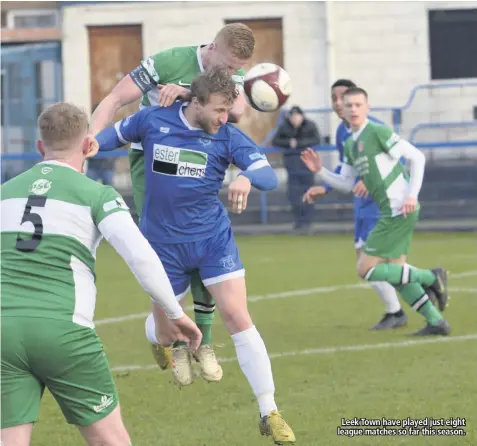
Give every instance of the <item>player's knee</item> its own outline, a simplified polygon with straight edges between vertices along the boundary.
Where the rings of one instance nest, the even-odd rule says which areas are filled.
[[[253,325],[250,314],[246,308],[239,311],[229,311],[221,312],[222,319],[230,334],[234,334],[249,329]]]

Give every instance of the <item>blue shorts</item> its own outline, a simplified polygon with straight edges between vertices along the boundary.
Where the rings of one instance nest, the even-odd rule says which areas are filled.
[[[370,234],[378,222],[379,218],[375,217],[362,218],[358,217],[355,221],[354,228],[354,240],[356,249],[361,249],[365,244]]]
[[[190,289],[191,273],[195,270],[199,271],[203,284],[207,286],[245,275],[245,271],[240,259],[239,254],[231,228],[207,239],[203,240],[173,244],[160,244],[150,243],[160,258],[178,300],[183,299]]]

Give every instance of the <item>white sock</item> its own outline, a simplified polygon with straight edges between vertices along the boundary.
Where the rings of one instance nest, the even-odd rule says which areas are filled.
[[[271,411],[278,409],[274,399],[274,394],[275,390],[270,360],[263,340],[260,335],[255,326],[233,335],[232,336],[235,346],[239,364],[251,387],[258,401],[261,417],[269,415]]]
[[[401,305],[398,296],[394,287],[390,284],[386,282],[380,281],[378,282],[370,282],[371,285],[376,291],[380,297],[384,304],[386,309],[386,313],[395,313],[401,310]]]
[[[152,312],[147,318],[145,324],[145,330],[146,336],[148,340],[150,343],[158,345],[159,343],[156,336],[155,326],[155,322]]]

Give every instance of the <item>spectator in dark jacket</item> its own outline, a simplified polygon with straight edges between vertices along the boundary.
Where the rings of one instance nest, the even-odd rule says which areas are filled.
[[[301,160],[300,155],[303,149],[317,145],[321,142],[318,130],[315,124],[306,118],[301,108],[297,106],[293,106],[278,130],[273,140],[273,145],[284,149],[283,154],[284,165],[287,171],[288,177],[288,198],[291,205],[295,224],[295,229],[301,233],[305,233],[309,232],[313,219],[313,205],[301,202],[303,195],[314,183],[314,174],[308,170]]]

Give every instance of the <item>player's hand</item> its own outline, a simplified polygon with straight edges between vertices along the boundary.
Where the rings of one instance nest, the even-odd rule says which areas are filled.
[[[353,189],[353,192],[355,196],[363,198],[368,196],[368,191],[362,180],[359,180],[356,184]]]
[[[417,210],[418,203],[417,199],[410,197],[405,200],[405,201],[401,209],[403,217],[404,216],[405,217]]]
[[[318,198],[322,197],[326,195],[327,191],[324,186],[313,186],[307,190],[302,199],[303,202],[306,202],[310,204],[317,198]]]
[[[157,85],[160,90],[158,105],[165,107],[171,106],[175,101],[179,98],[187,100],[190,95],[190,90],[175,84],[168,84],[163,86],[161,85]]]
[[[243,175],[239,175],[234,181],[230,183],[228,191],[228,199],[234,213],[240,214],[246,209],[247,205],[247,199],[251,189],[251,183],[249,179]]]
[[[84,154],[86,159],[87,158],[91,158],[95,156],[98,153],[99,149],[99,144],[95,137],[91,134],[88,134],[87,137],[89,144],[87,153]]]
[[[201,332],[197,326],[188,316],[184,314],[181,318],[175,319],[170,320],[173,332],[174,340],[186,342],[188,343],[189,349],[191,352],[195,352],[201,344],[202,336]],[[162,339],[159,339],[161,343],[162,343]]]
[[[319,172],[322,168],[323,166],[321,158],[317,152],[310,148],[305,149],[301,154],[301,159],[309,170],[315,173]]]

